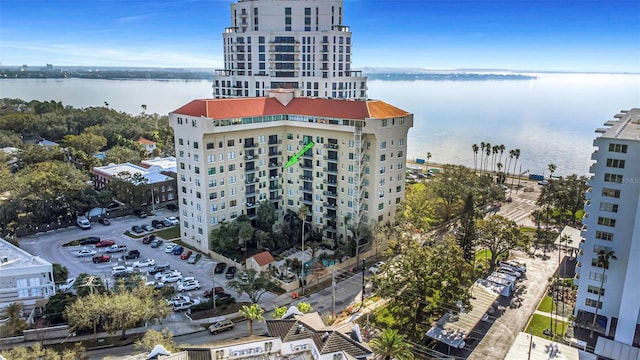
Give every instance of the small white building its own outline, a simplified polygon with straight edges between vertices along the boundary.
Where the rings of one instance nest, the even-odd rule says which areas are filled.
[[[0,238],[0,311],[12,303],[22,303],[25,316],[36,307],[39,300],[47,299],[51,296],[55,295],[55,287],[53,275],[53,268],[52,264],[19,248]]]

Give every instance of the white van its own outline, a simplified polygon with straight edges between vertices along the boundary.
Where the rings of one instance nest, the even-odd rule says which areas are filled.
[[[83,216],[79,216],[78,218],[77,216],[77,224],[80,228],[85,229],[89,229],[91,228],[91,224],[87,217]]]

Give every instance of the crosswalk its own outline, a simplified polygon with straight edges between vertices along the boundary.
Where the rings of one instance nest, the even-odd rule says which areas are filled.
[[[520,198],[515,198],[512,203],[504,206],[498,212],[498,214],[503,216],[521,226],[533,226],[534,224],[533,220],[531,217],[531,213],[539,207],[536,204],[536,200],[532,199]]]

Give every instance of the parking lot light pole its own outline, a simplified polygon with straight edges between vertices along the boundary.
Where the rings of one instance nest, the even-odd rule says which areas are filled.
[[[365,260],[367,259],[363,259],[362,262],[362,289],[361,304],[361,308],[365,307],[364,306],[365,288]]]

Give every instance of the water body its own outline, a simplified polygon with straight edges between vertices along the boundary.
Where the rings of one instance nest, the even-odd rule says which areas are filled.
[[[509,149],[519,148],[522,152],[517,164],[522,164],[522,170],[537,174],[548,174],[547,167],[550,162],[557,165],[556,175],[580,174],[586,175],[590,166],[594,131],[620,111],[640,106],[640,75],[608,74],[551,74],[543,73],[530,80],[403,80],[399,81],[373,80],[368,81],[369,96],[373,99],[380,99],[414,114],[414,128],[410,130],[408,140],[408,158],[425,158],[430,151],[432,162],[461,164],[473,167],[474,162],[471,146],[483,142],[505,145],[507,149],[502,159],[505,164]],[[0,97],[58,101],[77,108],[104,106],[105,100],[112,109],[133,114],[140,113],[142,104],[147,105],[147,113],[167,114],[192,100],[211,97],[211,82],[206,80],[97,80],[75,79],[1,79],[0,84]]]

